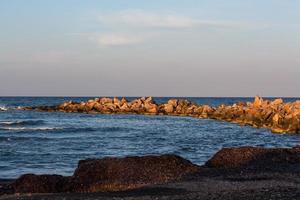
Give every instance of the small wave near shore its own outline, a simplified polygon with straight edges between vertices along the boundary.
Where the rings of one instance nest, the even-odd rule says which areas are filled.
[[[6,121],[0,121],[0,125],[3,126],[19,126],[24,125],[22,126],[27,125],[41,125],[45,123],[43,120],[8,120]]]

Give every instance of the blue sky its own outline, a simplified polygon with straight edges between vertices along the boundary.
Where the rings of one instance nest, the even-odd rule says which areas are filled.
[[[150,1],[130,0],[42,0],[0,0],[0,95],[75,96],[240,96],[260,95],[265,96],[300,96],[298,88],[300,69],[300,0],[227,0],[154,0]]]

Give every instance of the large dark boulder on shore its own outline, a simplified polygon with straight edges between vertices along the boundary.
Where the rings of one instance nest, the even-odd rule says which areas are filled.
[[[246,176],[253,173],[259,176],[260,173],[291,174],[300,174],[300,146],[292,148],[273,148],[251,147],[224,148],[218,152],[203,166],[198,166],[176,155],[146,156],[135,156],[120,158],[115,158],[109,157],[101,159],[90,159],[79,161],[78,166],[73,175],[69,177],[65,177],[57,175],[39,175],[27,174],[22,176],[10,185],[6,185],[2,192],[9,191],[13,193],[50,193],[73,192],[87,193],[92,192],[102,192],[121,191],[138,188],[145,186],[186,180],[190,180],[189,178],[221,176],[231,175],[236,173],[240,176]]]
[[[191,162],[175,155],[162,155],[160,156],[151,156],[116,158],[91,159],[79,161],[78,167],[75,171],[73,176],[69,177],[65,177],[57,175],[41,175],[27,174],[20,177],[15,182],[11,184],[14,193],[50,193],[75,192],[123,191],[124,190],[138,188],[147,185],[165,183],[173,181],[178,181],[193,175],[199,171],[200,167],[191,163]]]
[[[71,191],[76,192],[86,192],[109,191],[118,191],[130,189],[152,184],[164,183],[172,181],[180,180],[199,171],[200,167],[191,163],[191,162],[175,155],[163,155],[161,156],[152,156],[116,158],[108,158],[93,160],[86,160],[80,161],[78,167],[75,171],[73,177],[71,178],[72,186]]]
[[[292,148],[272,148],[250,147],[224,148],[216,153],[205,165],[206,167],[218,169],[228,169],[235,170],[233,169],[244,170],[254,170],[260,172],[268,171],[286,172],[300,172],[300,147],[296,147]]]
[[[15,181],[12,185],[12,187],[15,193],[56,193],[65,192],[65,188],[68,184],[68,177],[64,177],[59,175],[40,175],[30,174],[26,174],[24,175],[23,175]]]

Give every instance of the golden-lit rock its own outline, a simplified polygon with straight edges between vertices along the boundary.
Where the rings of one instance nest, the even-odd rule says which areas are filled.
[[[25,110],[37,110],[50,112],[57,111],[67,112],[104,113],[126,113],[167,115],[190,116],[202,118],[208,118],[222,120],[230,122],[238,123],[242,125],[250,125],[258,128],[262,127],[271,129],[273,132],[282,133],[300,133],[300,101],[290,102],[284,103],[282,99],[276,99],[272,101],[266,100],[256,96],[253,103],[247,102],[238,102],[230,106],[222,104],[217,107],[212,107],[208,105],[198,105],[186,100],[169,99],[166,103],[157,104],[152,97],[144,97],[135,99],[129,102],[124,97],[120,100],[116,97],[112,99],[108,98],[94,99],[78,103],[70,101],[54,106],[26,107]]]

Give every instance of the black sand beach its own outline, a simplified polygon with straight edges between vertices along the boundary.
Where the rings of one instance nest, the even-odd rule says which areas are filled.
[[[260,174],[234,175],[226,177],[200,177],[196,179],[184,182],[164,184],[165,185],[158,185],[121,192],[105,192],[84,194],[80,193],[47,194],[17,194],[0,196],[0,199],[12,200],[21,199],[32,199],[36,200],[40,199],[53,200],[90,199],[92,200],[101,199],[106,200],[111,199],[122,200],[120,199],[128,200],[169,199],[179,200],[180,199],[200,199],[208,200],[215,199],[223,199],[227,200],[236,199],[262,199],[266,200],[271,199],[284,199],[288,200],[293,199],[300,199],[300,178],[298,174],[263,173]]]

